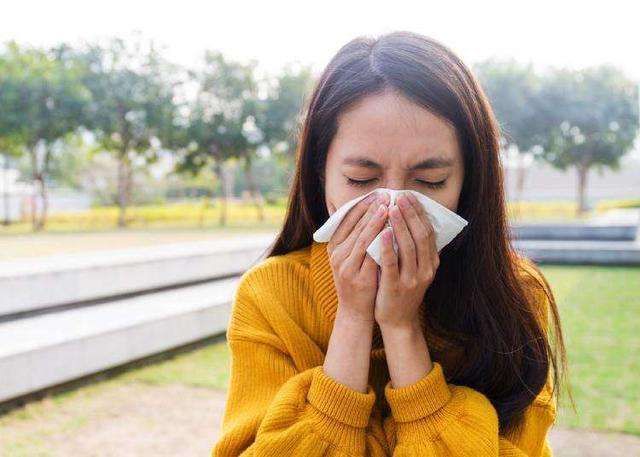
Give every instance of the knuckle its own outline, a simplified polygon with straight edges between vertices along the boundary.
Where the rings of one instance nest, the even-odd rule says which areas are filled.
[[[329,254],[329,258],[330,264],[335,267],[334,268],[342,263],[342,253],[341,249],[337,248],[336,249],[335,249]]]
[[[343,265],[338,269],[337,273],[338,279],[342,282],[346,282],[350,280],[351,279],[350,274],[350,273],[347,267]]]
[[[359,250],[363,250],[367,245],[366,241],[367,241],[364,237],[360,236],[356,241],[356,246],[358,249]]]
[[[403,287],[409,289],[413,289],[417,287],[418,283],[418,279],[414,276],[413,277],[407,278],[403,281]]]
[[[383,267],[392,268],[396,266],[396,262],[394,258],[392,258],[386,257],[388,258],[383,258],[382,261]]]

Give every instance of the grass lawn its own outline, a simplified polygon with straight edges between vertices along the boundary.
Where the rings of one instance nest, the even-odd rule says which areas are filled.
[[[640,436],[640,319],[640,268],[606,267],[544,266],[543,270],[551,284],[559,304],[569,353],[571,383],[577,408],[577,415],[565,404],[561,404],[558,424],[562,426],[624,432]],[[64,445],[64,436],[84,436],[88,440],[102,429],[105,418],[97,415],[96,398],[109,397],[109,392],[120,390],[119,413],[128,416],[127,412],[145,392],[161,392],[155,396],[179,396],[163,407],[166,414],[193,392],[209,392],[213,394],[227,387],[229,358],[226,342],[221,340],[191,351],[174,354],[155,363],[135,367],[102,381],[93,383],[28,404],[0,417],[0,429],[8,433],[0,441],[0,455],[50,455],[44,449]],[[203,409],[212,408],[205,398],[192,400],[195,409],[204,402]],[[181,413],[195,416],[190,420],[202,426],[200,413]],[[126,430],[134,434],[151,429],[156,425],[142,425],[142,430]],[[113,424],[118,413],[111,411],[108,418]],[[111,435],[103,438],[103,443],[113,442]],[[185,416],[173,420],[188,422]],[[91,423],[96,431],[87,431]]]
[[[567,426],[622,431],[640,435],[640,268],[620,267],[590,267],[544,266],[543,270],[554,290],[560,309],[570,363],[569,374],[577,409],[577,415],[565,406],[561,408],[559,422]]]

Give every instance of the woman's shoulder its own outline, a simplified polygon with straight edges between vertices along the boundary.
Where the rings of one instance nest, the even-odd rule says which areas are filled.
[[[309,246],[284,254],[265,257],[244,271],[237,284],[232,307],[232,322],[244,328],[246,323],[260,324],[265,329],[271,327],[270,322],[282,316],[282,312],[289,314],[294,314],[296,310],[292,309],[301,306],[300,298],[306,294],[309,282]]]
[[[239,287],[267,288],[271,288],[283,285],[282,281],[287,279],[293,272],[304,275],[308,272],[311,246],[307,246],[284,254],[268,256],[260,260],[249,268],[241,275]]]

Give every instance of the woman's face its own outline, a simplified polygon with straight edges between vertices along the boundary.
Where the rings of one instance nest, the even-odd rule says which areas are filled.
[[[337,132],[329,148],[325,170],[325,202],[330,215],[348,201],[379,187],[415,190],[424,194],[451,210],[456,211],[464,177],[463,158],[454,127],[442,119],[396,92],[388,90],[383,93],[366,97],[353,107],[339,116]]]

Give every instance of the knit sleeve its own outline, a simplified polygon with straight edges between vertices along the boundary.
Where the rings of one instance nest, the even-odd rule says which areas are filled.
[[[212,456],[266,456],[283,455],[298,456],[365,455],[365,431],[375,399],[375,392],[369,384],[365,393],[352,389],[328,376],[320,365],[299,371],[285,347],[261,316],[256,305],[256,296],[246,276],[238,287],[227,332],[227,339],[231,354],[231,373],[222,425],[221,436],[212,449]]]
[[[526,412],[524,425],[517,438],[501,437],[499,433],[497,412],[486,396],[470,387],[447,384],[440,364],[435,362],[432,370],[416,383],[395,389],[388,382],[385,388],[385,395],[390,406],[392,414],[385,425],[385,429],[393,436],[393,456],[397,457],[426,455],[523,456],[550,456],[551,452],[546,439],[546,435],[555,418],[555,405],[546,400],[548,391],[546,386]]]

